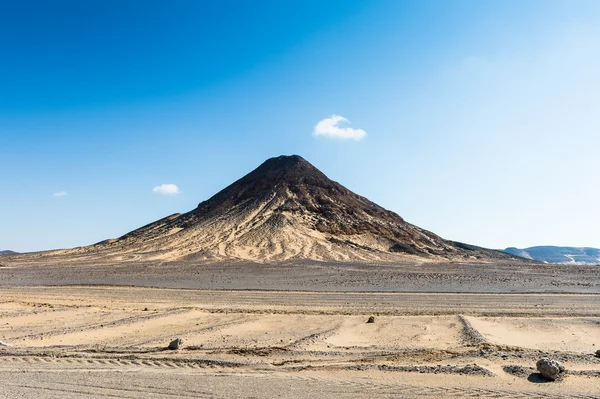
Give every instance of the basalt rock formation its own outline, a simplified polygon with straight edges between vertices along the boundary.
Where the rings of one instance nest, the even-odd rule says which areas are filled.
[[[511,255],[450,241],[404,221],[399,215],[383,208],[332,180],[300,156],[294,155],[268,159],[256,169],[200,204],[190,212],[172,215],[137,229],[117,239],[107,240],[94,245],[65,251],[74,255],[98,255],[125,259],[204,260],[245,260],[263,262],[306,259],[310,260],[360,262],[367,261],[393,261],[408,257],[427,259],[469,260],[510,259]]]

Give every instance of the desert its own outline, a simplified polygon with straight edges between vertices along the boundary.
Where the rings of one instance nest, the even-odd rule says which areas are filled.
[[[600,183],[600,0],[285,0],[194,0],[0,1],[0,399],[159,398],[270,399],[419,398],[600,399]]]
[[[4,397],[128,397],[132,398],[153,397],[364,397],[425,398],[442,397],[571,398],[597,398],[600,375],[600,358],[595,354],[600,328],[597,294],[548,293],[429,293],[261,290],[220,290],[68,285],[64,286],[2,286],[0,368],[3,382],[0,394]],[[560,382],[548,382],[535,371],[536,360],[548,356],[563,362],[568,372]],[[175,351],[166,348],[174,338],[182,338],[183,346]],[[372,315],[375,322],[366,323]]]
[[[0,394],[4,397],[54,398],[103,397],[136,398],[159,397],[255,398],[356,397],[425,398],[443,397],[522,398],[600,398],[600,372],[600,266],[578,264],[544,264],[497,251],[447,240],[410,223],[331,180],[300,156],[279,156],[268,160],[188,213],[171,215],[114,239],[71,249],[0,256]]]

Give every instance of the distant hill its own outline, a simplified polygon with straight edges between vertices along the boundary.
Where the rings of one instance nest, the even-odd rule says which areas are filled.
[[[600,264],[600,249],[587,247],[568,247],[546,246],[537,246],[523,249],[512,247],[506,248],[504,252],[517,256],[546,263],[567,264]]]
[[[19,253],[13,251],[7,250],[0,250],[0,255],[14,255]]]

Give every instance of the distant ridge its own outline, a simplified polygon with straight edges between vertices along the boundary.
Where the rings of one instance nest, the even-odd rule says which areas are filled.
[[[571,247],[549,246],[537,246],[521,249],[513,247],[506,248],[504,252],[527,259],[548,263],[565,264],[596,264],[600,265],[600,249],[587,247]]]
[[[142,227],[116,239],[107,240],[92,246],[51,252],[56,255],[95,257],[118,260],[137,259],[180,260],[241,260],[259,262],[272,262],[292,260],[303,260],[358,262],[393,261],[410,258],[438,260],[477,260],[518,259],[508,254],[446,240],[428,231],[408,223],[395,213],[387,210],[333,181],[299,155],[270,158],[256,169],[198,205],[196,209],[183,214],[174,214]]]
[[[16,252],[9,250],[0,250],[0,255],[15,255],[19,253],[17,252]]]

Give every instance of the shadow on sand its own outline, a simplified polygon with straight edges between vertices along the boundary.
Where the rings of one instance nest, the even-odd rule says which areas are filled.
[[[548,379],[541,374],[539,373],[531,373],[527,379],[529,382],[536,383],[547,383],[552,382],[552,381]]]

